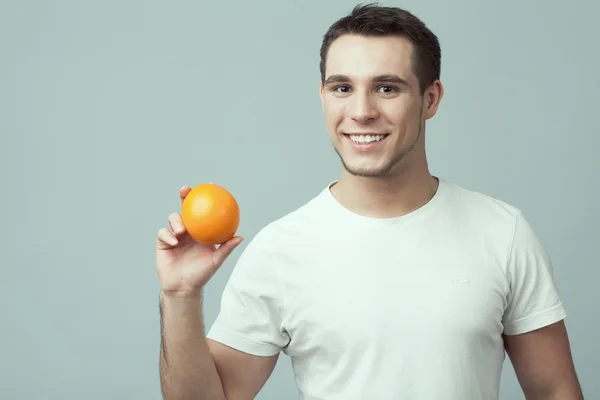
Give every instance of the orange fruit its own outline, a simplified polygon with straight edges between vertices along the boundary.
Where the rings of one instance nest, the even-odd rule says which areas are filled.
[[[240,212],[238,204],[236,200],[227,190],[216,184],[212,183],[206,184],[199,184],[190,191],[182,203],[182,211],[181,215],[184,226],[191,237],[198,242],[205,244],[212,245],[222,244],[234,237],[239,226],[240,216]]]

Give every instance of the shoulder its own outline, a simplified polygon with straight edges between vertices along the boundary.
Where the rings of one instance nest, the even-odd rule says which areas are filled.
[[[328,205],[325,191],[321,191],[306,201],[298,207],[266,224],[255,236],[255,240],[266,243],[273,243],[282,244],[290,240],[290,236],[304,235],[308,232],[314,232],[314,229],[317,225],[322,224],[327,214],[326,209]]]
[[[242,256],[244,259],[259,257],[272,259],[291,252],[298,248],[300,242],[304,242],[314,236],[316,230],[320,229],[325,220],[324,216],[328,212],[324,209],[328,206],[325,190],[322,190],[308,199],[299,206],[283,215],[277,217],[268,222],[259,229],[253,236],[246,246]]]
[[[535,229],[519,207],[492,196],[451,183],[447,183],[447,214],[463,229],[468,230],[477,235],[480,241],[500,246],[510,258],[521,253],[534,253],[546,258],[545,250]]]
[[[463,187],[453,183],[447,183],[443,214],[445,219],[445,225],[455,234],[471,243],[480,245],[486,253],[494,254],[504,270],[516,253],[527,252],[543,253],[543,248],[533,228],[529,223],[520,208],[506,201],[481,192]]]
[[[500,199],[479,191],[467,188],[452,182],[445,182],[446,188],[449,194],[448,199],[451,206],[476,216],[503,219],[514,219],[520,211],[516,206]]]
[[[445,207],[448,215],[452,215],[454,219],[484,232],[498,232],[504,235],[509,235],[511,239],[518,222],[523,216],[522,210],[513,204],[488,194],[461,186],[451,182],[444,182],[447,193]]]

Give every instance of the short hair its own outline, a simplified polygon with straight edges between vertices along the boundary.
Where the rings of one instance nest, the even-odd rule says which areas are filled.
[[[323,37],[320,53],[320,64],[321,82],[325,82],[325,73],[328,50],[333,42],[341,36],[348,34],[379,37],[388,36],[398,36],[408,39],[412,44],[414,49],[413,70],[419,82],[422,95],[428,86],[440,77],[441,63],[441,51],[438,38],[421,20],[408,11],[395,7],[389,7],[381,6],[376,3],[365,4],[359,4],[346,16],[333,23]]]

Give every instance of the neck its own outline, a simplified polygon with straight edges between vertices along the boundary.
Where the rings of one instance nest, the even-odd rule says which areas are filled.
[[[361,215],[377,218],[390,218],[405,215],[425,205],[433,196],[437,190],[439,183],[437,179],[431,175],[425,162],[425,167],[401,170],[389,176],[381,177],[366,177],[354,176],[343,169],[341,179],[331,188],[331,192],[340,204],[351,211]]]

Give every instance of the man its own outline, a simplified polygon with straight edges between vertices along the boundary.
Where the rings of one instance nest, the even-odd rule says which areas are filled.
[[[220,314],[205,338],[200,302],[203,287],[241,240],[238,236],[217,249],[196,244],[186,234],[178,213],[172,214],[157,239],[157,267],[162,286],[161,299],[162,337],[160,364],[162,389],[166,399],[253,399],[270,376],[281,351],[291,357],[301,399],[420,399],[453,400],[497,399],[505,350],[511,359],[527,399],[582,399],[563,320],[566,314],[553,279],[551,261],[535,233],[519,210],[498,200],[464,189],[429,173],[425,149],[425,121],[434,116],[443,95],[440,73],[440,50],[437,38],[419,19],[401,9],[369,5],[356,7],[351,14],[335,23],[324,36],[321,52],[321,97],[329,135],[343,166],[341,176],[305,205],[265,227],[248,245],[235,267],[223,295]],[[191,189],[186,186],[179,191],[182,200]]]

